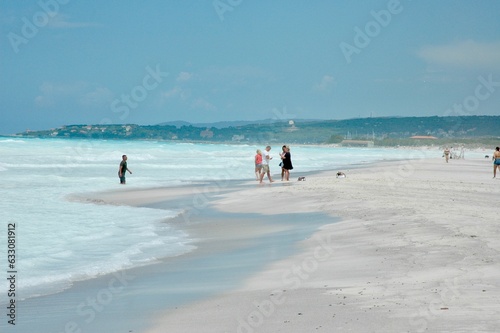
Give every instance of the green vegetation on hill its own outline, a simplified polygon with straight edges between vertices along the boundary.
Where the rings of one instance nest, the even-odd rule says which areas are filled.
[[[498,145],[500,132],[500,116],[465,116],[463,117],[412,117],[362,118],[343,120],[334,120],[312,121],[308,120],[282,121],[272,120],[238,126],[231,126],[225,127],[185,125],[178,127],[171,125],[159,125],[141,126],[132,124],[96,125],[70,125],[55,129],[40,131],[28,131],[18,136],[46,138],[50,137],[61,138],[122,139],[147,140],[164,140],[202,142],[274,143],[315,144],[329,143],[334,144],[340,143],[345,139],[373,141],[378,146],[415,145],[474,144],[479,143],[491,145]],[[412,136],[435,137],[416,139]]]

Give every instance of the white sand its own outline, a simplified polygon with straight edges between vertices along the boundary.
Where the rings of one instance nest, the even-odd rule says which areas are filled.
[[[491,160],[453,160],[447,164],[441,159],[386,163],[368,168],[346,171],[347,178],[337,179],[334,172],[308,176],[305,182],[297,182],[296,177],[288,185],[278,181],[271,185],[252,185],[245,189],[221,196],[215,202],[216,208],[229,212],[259,212],[267,214],[323,211],[342,218],[342,222],[330,224],[300,244],[301,253],[272,264],[263,271],[248,279],[243,287],[220,296],[174,309],[160,315],[149,333],[170,332],[438,332],[499,332],[500,325],[500,180],[492,178]]]

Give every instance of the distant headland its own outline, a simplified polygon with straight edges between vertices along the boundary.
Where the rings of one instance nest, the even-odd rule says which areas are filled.
[[[182,142],[241,143],[262,143],[325,144],[382,146],[458,145],[491,146],[500,144],[500,116],[472,116],[440,117],[393,117],[359,118],[343,120],[308,120],[304,119],[247,121],[194,124],[178,121],[152,125],[138,125],[134,124],[68,125],[48,130],[28,131],[16,134],[17,137],[48,138],[111,139],[144,140],[164,140]]]

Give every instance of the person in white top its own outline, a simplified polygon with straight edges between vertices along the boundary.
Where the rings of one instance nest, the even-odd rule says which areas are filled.
[[[270,172],[270,169],[269,162],[272,158],[269,153],[270,149],[272,148],[268,145],[262,153],[262,169],[260,177],[260,183],[264,182],[263,181],[264,175],[267,174],[267,176],[270,182],[273,182]]]

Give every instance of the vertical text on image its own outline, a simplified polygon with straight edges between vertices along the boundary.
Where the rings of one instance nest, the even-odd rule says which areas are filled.
[[[8,286],[7,295],[8,299],[7,314],[6,314],[9,319],[8,322],[11,326],[16,324],[16,281],[17,277],[16,262],[16,223],[8,223],[7,230],[7,259],[8,263],[7,276]]]

